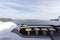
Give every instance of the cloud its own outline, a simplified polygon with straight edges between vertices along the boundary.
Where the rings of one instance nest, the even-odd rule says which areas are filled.
[[[11,2],[6,2],[2,3],[5,5],[9,5],[19,7],[25,7],[22,5],[17,3]]]
[[[25,0],[26,1],[22,0],[18,0],[20,1],[15,0],[14,2],[14,0],[10,0],[10,1],[7,0],[5,1],[0,2],[0,17],[6,17],[12,18],[25,19],[45,19],[58,18],[56,17],[60,15],[60,10],[59,12],[60,8],[60,1],[52,0],[51,1],[45,0],[47,1],[41,0],[34,0],[36,1],[32,0],[34,1],[30,0],[31,1]],[[3,15],[4,15],[5,16],[3,16]],[[54,15],[54,16],[53,17],[53,15]]]

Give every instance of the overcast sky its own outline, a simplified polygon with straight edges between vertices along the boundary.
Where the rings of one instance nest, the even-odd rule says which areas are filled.
[[[53,19],[58,17],[60,14],[60,0],[0,0],[0,17],[7,18],[21,19],[46,19],[44,20],[48,19],[52,19],[53,17]]]

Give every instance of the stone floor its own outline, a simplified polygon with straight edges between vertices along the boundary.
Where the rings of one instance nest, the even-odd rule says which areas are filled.
[[[54,37],[53,35],[54,40],[60,40],[60,32],[56,32],[58,33],[55,33]]]
[[[37,36],[38,37],[35,36],[33,37],[38,38],[43,38],[51,40],[60,40],[60,33],[59,32],[55,32],[54,36],[50,37],[52,36],[48,37],[47,35],[47,37]],[[17,32],[17,29],[15,29],[11,32],[17,33],[16,34],[23,37],[20,33]],[[31,35],[30,38],[33,38]]]

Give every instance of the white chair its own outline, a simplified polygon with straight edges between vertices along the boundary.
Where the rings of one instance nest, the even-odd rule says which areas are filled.
[[[38,31],[41,29],[37,28],[34,28],[35,32],[36,30],[36,35],[38,35]]]
[[[57,31],[53,28],[49,28],[50,34],[51,35],[55,34],[54,33],[54,31]]]
[[[56,27],[58,30],[60,33],[60,27]]]
[[[29,33],[27,34],[30,35],[30,31],[33,29],[27,29],[25,30]]]
[[[46,32],[49,30],[46,28],[41,28],[42,32],[43,30],[43,35],[46,35]]]

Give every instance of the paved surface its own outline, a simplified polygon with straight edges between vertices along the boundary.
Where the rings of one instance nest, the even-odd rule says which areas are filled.
[[[60,40],[60,33],[55,33],[54,37],[55,39],[56,40]]]
[[[27,36],[23,37],[20,33],[19,34],[15,28],[12,32],[13,32],[20,36],[21,37],[26,39],[27,40],[27,39],[32,40],[51,40],[51,38],[47,36],[48,37],[44,36],[36,36],[38,37],[34,36],[30,36],[26,37]]]
[[[53,37],[41,37],[41,36],[39,37],[35,37],[35,39],[38,38],[37,40],[41,39],[45,40],[43,39],[50,40],[60,40],[60,33],[55,33]],[[15,28],[13,31],[14,32],[17,34],[21,37],[22,36],[23,37],[20,33],[19,34]],[[31,36],[30,38],[32,38]]]

